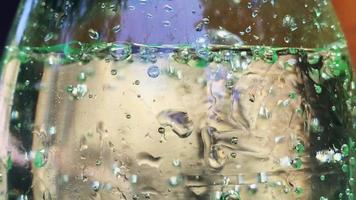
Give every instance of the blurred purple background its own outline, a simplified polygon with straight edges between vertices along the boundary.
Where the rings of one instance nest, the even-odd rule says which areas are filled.
[[[11,0],[4,2],[0,8],[0,30],[1,28],[0,35],[0,56],[2,55],[4,48],[5,43],[13,20],[20,0]]]

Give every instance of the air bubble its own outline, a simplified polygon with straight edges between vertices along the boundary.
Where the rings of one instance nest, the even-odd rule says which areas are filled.
[[[44,42],[47,42],[51,40],[52,38],[53,40],[53,36],[54,36],[52,32],[51,32],[47,34],[46,35],[44,39]]]
[[[149,67],[147,71],[148,76],[152,78],[157,78],[160,74],[160,70],[158,66],[154,65],[153,65]]]
[[[121,25],[117,25],[112,28],[112,29],[114,33],[117,33],[121,31]]]
[[[164,7],[164,10],[167,12],[172,12],[173,11],[173,7],[169,6],[171,5],[166,4]]]
[[[98,40],[99,38],[99,33],[96,31],[92,29],[90,29],[88,30],[89,34],[89,37],[94,40]]]
[[[166,21],[162,21],[162,23],[164,27],[168,27],[171,26],[171,22],[168,20],[164,20]]]

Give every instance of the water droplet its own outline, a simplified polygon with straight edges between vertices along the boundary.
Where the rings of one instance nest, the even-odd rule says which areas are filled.
[[[112,69],[111,71],[111,75],[116,76],[117,74],[117,70],[116,69]]]
[[[355,157],[351,157],[349,160],[349,164],[352,166],[355,166],[356,165],[356,161]]]
[[[132,6],[128,6],[128,8],[130,11],[134,11],[136,8],[137,7],[130,5]]]
[[[210,19],[206,17],[202,19],[202,22],[206,25],[210,23]]]
[[[203,27],[204,23],[202,22],[198,22],[196,26],[195,25],[195,29],[198,33],[199,32],[203,30]]]
[[[321,181],[324,181],[326,179],[325,175],[321,175],[320,178]]]
[[[30,85],[30,81],[28,80],[25,81],[25,86],[29,86]]]
[[[341,153],[335,153],[332,158],[333,158],[333,161],[336,162],[340,162],[342,160],[342,156]]]
[[[301,169],[303,164],[301,159],[299,158],[294,158],[296,159],[292,160],[292,164],[295,169]]]
[[[248,26],[245,30],[246,33],[250,33],[252,31],[252,27],[250,26]]]
[[[168,27],[171,26],[171,22],[169,20],[165,20],[163,21],[162,22],[164,27]]]
[[[136,85],[140,85],[140,81],[139,80],[135,80],[134,83]]]
[[[271,113],[270,112],[267,108],[266,106],[261,106],[258,114],[259,116],[260,117],[264,119],[269,119],[271,117]]]
[[[147,4],[147,0],[139,0],[140,4],[142,5],[146,5]]]
[[[80,72],[77,77],[78,82],[82,83],[86,81],[87,77],[87,76],[84,72]]]
[[[295,192],[297,195],[301,195],[303,192],[304,191],[302,187],[298,186],[295,188]]]
[[[98,166],[101,166],[102,162],[102,160],[101,159],[97,159],[95,163],[97,167]]]
[[[347,144],[343,144],[341,147],[341,150],[344,157],[345,157],[349,156],[350,152],[350,149],[348,145]]]
[[[298,155],[302,155],[304,153],[305,149],[304,145],[303,144],[299,142],[299,143],[295,145],[295,150]]]
[[[324,129],[321,125],[319,119],[315,118],[312,118],[310,124],[310,131],[314,133],[322,132]]]
[[[138,181],[138,177],[135,173],[133,176],[132,174],[130,179],[132,184],[136,184]]]
[[[131,54],[131,47],[128,45],[113,45],[110,49],[110,54],[115,61],[120,61],[125,60],[129,58]]]
[[[147,73],[149,77],[153,78],[157,78],[160,74],[160,70],[158,66],[154,65],[150,66],[147,70]]]
[[[221,194],[220,198],[217,199],[221,200],[240,200],[240,193],[238,191],[234,190],[230,190],[227,192],[225,192]]]
[[[131,115],[128,113],[125,115],[126,119],[131,119]]]
[[[181,165],[181,161],[178,159],[174,159],[172,162],[173,166],[178,167]]]
[[[50,41],[53,37],[54,36],[52,32],[51,32],[47,34],[46,35],[44,39],[44,42],[46,42]]]
[[[159,122],[162,126],[167,126],[171,127],[173,132],[179,136],[181,138],[185,138],[189,136],[193,131],[193,127],[194,129],[193,123],[186,112],[169,110],[165,110],[165,111],[160,112],[157,117],[157,118]]]
[[[257,184],[252,184],[250,185],[249,185],[248,189],[250,193],[254,194],[257,193],[258,187],[257,189]]]
[[[283,26],[286,27],[290,28],[291,31],[294,31],[298,29],[297,25],[295,21],[295,18],[289,15],[285,15],[283,19]]]
[[[51,126],[49,129],[48,133],[51,135],[57,134],[56,133],[56,127],[55,126]]]
[[[258,14],[258,10],[254,10],[252,13],[252,17],[255,18]]]
[[[147,13],[147,18],[153,18],[153,15],[151,13]]]
[[[295,100],[297,97],[297,93],[295,91],[291,91],[293,92],[290,92],[288,96],[290,97],[288,98]]]
[[[100,182],[98,181],[93,181],[91,185],[92,190],[96,192],[98,192],[100,188]]]
[[[180,181],[180,177],[174,176],[173,176],[169,178],[169,184],[172,186],[177,186],[178,185]]]
[[[231,138],[231,144],[236,144],[234,145],[238,144],[238,138],[235,136]]]
[[[320,85],[314,84],[314,87],[317,94],[321,94],[322,92],[322,87]]]
[[[112,28],[112,29],[114,33],[117,33],[121,31],[121,25],[117,25]]]
[[[285,36],[284,39],[285,43],[289,43],[290,41],[290,37],[289,36]]]
[[[40,168],[44,166],[47,162],[48,154],[47,156],[47,151],[44,149],[40,149],[42,150],[37,150],[35,154],[34,161],[34,165],[36,168]]]
[[[319,63],[319,62],[321,58],[320,54],[318,53],[308,53],[307,56],[307,61],[310,65],[314,65],[318,63]]]
[[[11,119],[14,120],[18,119],[19,115],[19,112],[15,110],[11,112]]]
[[[332,161],[335,153],[333,150],[321,150],[323,151],[318,151],[316,154],[316,159],[321,163],[326,163],[326,162],[328,163]]]
[[[112,170],[113,174],[117,177],[123,175],[123,173],[120,167],[118,167],[116,163],[114,165],[113,163]]]
[[[268,176],[266,172],[261,172],[258,174],[259,182],[262,183],[267,183],[268,179]]]
[[[89,34],[89,37],[94,40],[98,40],[99,38],[99,33],[96,31],[92,29],[90,29],[88,30]]]
[[[165,132],[165,128],[164,127],[160,127],[159,126],[158,131],[160,134],[164,134]]]
[[[173,11],[173,7],[169,6],[171,5],[166,4],[164,7],[164,10],[167,12],[172,12]]]

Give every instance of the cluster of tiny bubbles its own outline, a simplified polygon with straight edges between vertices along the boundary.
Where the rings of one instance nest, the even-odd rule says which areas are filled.
[[[157,61],[157,55],[158,49],[154,47],[144,46],[143,46],[139,48],[139,55],[140,59],[144,62],[156,63]]]
[[[207,37],[199,37],[194,44],[194,47],[196,55],[206,60],[210,60],[212,55],[211,51],[209,49],[209,43],[210,43]]]
[[[230,61],[231,70],[235,72],[242,71],[246,70],[252,61],[251,57],[250,57],[246,51],[242,51],[233,55]]]
[[[264,61],[267,63],[272,64],[276,63],[278,59],[278,55],[276,51],[276,50],[272,49],[274,48],[261,46],[257,46],[252,48],[253,59],[255,60],[259,60],[259,59]]]
[[[203,29],[204,25],[206,25],[210,23],[210,19],[205,17],[206,18],[204,18],[197,23],[195,27],[195,29],[197,32],[201,32]]]
[[[288,28],[292,31],[294,31],[298,29],[297,24],[294,17],[293,17],[289,15],[285,15],[283,19],[283,26]]]
[[[66,92],[70,95],[71,99],[78,100],[83,98],[88,92],[88,88],[86,84],[85,83],[88,77],[89,74],[90,76],[90,72],[79,72],[79,75],[78,73],[77,78],[78,84],[74,85],[68,85],[66,88]]]
[[[176,62],[184,64],[187,64],[192,58],[192,54],[193,56],[192,50],[188,48],[183,48],[185,47],[178,49],[177,49],[174,54],[173,57],[174,58]]]
[[[66,90],[68,94],[69,93],[74,99],[80,99],[86,95],[88,91],[87,85],[85,84],[77,84],[76,86],[70,85],[68,86]]]

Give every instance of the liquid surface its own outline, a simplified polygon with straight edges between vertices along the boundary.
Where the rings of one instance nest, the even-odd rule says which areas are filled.
[[[162,200],[189,199],[353,199],[354,149],[355,125],[352,121],[354,90],[351,73],[343,52],[339,48],[320,50],[293,49],[262,47],[200,46],[174,46],[160,47],[119,44],[83,44],[74,42],[67,45],[37,48],[10,49],[3,69],[1,107],[2,148],[0,154],[5,167],[1,168],[1,195],[8,195],[13,199],[158,199]]]

